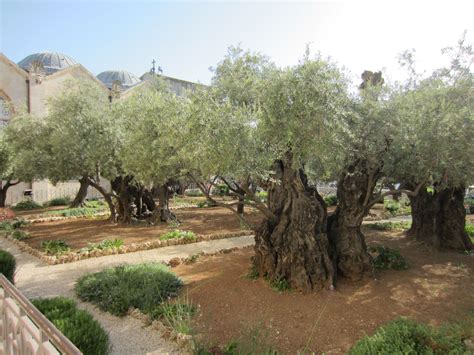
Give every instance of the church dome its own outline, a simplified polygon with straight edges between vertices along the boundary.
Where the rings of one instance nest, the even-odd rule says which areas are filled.
[[[38,53],[32,54],[28,56],[19,62],[18,65],[25,70],[30,71],[31,65],[35,62],[39,62],[42,66],[47,75],[55,72],[69,67],[78,64],[74,59],[68,56],[61,53],[55,52],[44,52],[42,53]]]
[[[111,70],[109,71],[105,71],[97,75],[97,77],[103,84],[109,88],[112,88],[114,82],[120,82],[121,87],[125,90],[139,83],[140,83],[140,79],[133,74],[127,71],[121,70]]]

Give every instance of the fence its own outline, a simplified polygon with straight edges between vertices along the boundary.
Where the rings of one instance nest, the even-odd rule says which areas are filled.
[[[20,291],[6,279],[4,275],[0,274],[0,355],[56,355],[60,354],[75,355],[82,354],[44,315],[40,313]]]

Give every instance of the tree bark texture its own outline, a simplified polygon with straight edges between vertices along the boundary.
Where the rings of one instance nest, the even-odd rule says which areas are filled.
[[[462,251],[467,250],[473,250],[473,245],[465,230],[465,222],[466,212],[464,206],[464,187],[443,189],[439,191],[429,192],[426,188],[422,188],[416,196],[410,196],[412,215],[412,225],[407,234],[428,245],[436,248],[456,250]]]
[[[83,206],[87,196],[88,186],[89,188],[89,183],[87,177],[81,177],[83,178],[79,179],[80,187],[74,199],[71,203],[70,206],[71,208],[75,208]]]
[[[363,217],[367,214],[368,210],[367,206],[376,184],[376,180],[373,174],[371,178],[367,165],[363,160],[359,160],[347,167],[338,180],[337,191],[338,205],[334,214],[329,220],[328,227],[329,239],[335,251],[334,260],[339,274],[352,280],[357,280],[363,277],[366,272],[372,271],[372,264],[361,228]]]
[[[118,216],[115,205],[114,205],[111,194],[107,192],[105,188],[100,185],[100,184],[89,177],[88,179],[89,185],[95,188],[104,198],[108,206],[110,211],[110,215],[109,220],[114,223],[118,223]]]
[[[166,222],[171,219],[174,220],[176,219],[175,215],[171,211],[169,207],[169,194],[168,183],[159,186],[158,191],[158,198],[159,200],[158,207],[155,209],[153,218],[155,222]]]
[[[276,281],[285,279],[291,287],[307,291],[315,289],[333,287],[334,268],[330,257],[329,244],[325,229],[327,216],[323,200],[314,187],[309,186],[306,176],[302,170],[293,168],[291,153],[287,153],[284,160],[278,161],[278,182],[272,184],[268,191],[268,207],[276,217],[272,219],[266,217],[256,234],[254,264],[260,275]]]

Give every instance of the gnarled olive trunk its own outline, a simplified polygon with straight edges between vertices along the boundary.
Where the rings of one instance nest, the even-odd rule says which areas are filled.
[[[103,187],[97,182],[92,179],[92,178],[88,177],[87,179],[90,186],[94,187],[103,197],[106,202],[108,206],[110,211],[110,215],[109,220],[114,223],[118,222],[118,215],[110,193]]]
[[[473,250],[473,245],[465,231],[465,222],[466,212],[464,206],[464,187],[450,188],[432,192],[428,192],[426,188],[422,188],[416,196],[410,196],[412,215],[412,225],[407,234],[428,245],[437,248],[441,248],[457,250]]]
[[[83,206],[86,198],[89,185],[89,183],[87,177],[81,177],[83,178],[79,179],[80,187],[74,199],[71,203],[70,206],[71,208],[75,208]]]
[[[345,170],[341,175],[338,182],[337,189],[338,206],[334,215],[330,217],[328,227],[329,239],[335,251],[334,260],[337,266],[338,273],[345,277],[355,280],[359,279],[367,272],[372,270],[371,259],[367,251],[364,235],[361,231],[361,227],[363,218],[367,213],[367,206],[376,184],[376,180],[373,176],[371,177],[364,161],[359,160]]]
[[[315,188],[308,185],[307,178],[303,171],[292,166],[291,153],[287,153],[285,159],[278,162],[278,182],[272,184],[268,191],[268,208],[273,214],[275,218],[266,218],[258,230],[255,237],[255,250],[254,265],[261,276],[265,276],[272,280],[286,280],[291,287],[303,290],[319,289],[333,286],[334,269],[330,256],[328,239],[326,233],[326,209],[323,200]]]
[[[19,182],[12,182],[9,180],[4,183],[0,180],[0,208],[4,208],[6,204],[7,193],[10,187],[14,186],[20,183]]]
[[[6,203],[7,190],[9,190],[3,187],[1,188],[0,189],[0,208],[4,208]]]
[[[155,222],[166,222],[171,219],[174,220],[176,219],[175,215],[171,211],[169,207],[169,194],[168,183],[159,186],[158,191],[158,197],[159,201],[158,206],[153,213],[153,218]]]

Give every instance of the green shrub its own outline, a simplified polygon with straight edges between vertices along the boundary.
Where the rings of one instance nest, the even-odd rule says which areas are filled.
[[[13,223],[10,221],[2,221],[4,222],[0,222],[0,231],[6,236],[10,235],[12,234],[15,228],[13,227]]]
[[[11,221],[12,228],[17,229],[25,227],[31,224],[30,223],[30,222],[25,219],[21,218],[16,218]]]
[[[177,292],[183,285],[182,281],[165,266],[157,263],[147,263],[136,265],[124,265],[106,269],[100,272],[83,276],[77,282],[75,286],[75,292],[81,300],[91,302],[98,306],[102,310],[107,311],[115,315],[122,316],[126,314],[131,307],[140,309],[143,313],[148,313],[155,309],[158,305],[170,298],[176,296]]]
[[[401,318],[393,321],[381,327],[371,336],[366,336],[358,342],[349,352],[350,355],[402,354],[463,354],[466,350],[461,338],[444,331],[439,331],[427,325],[417,323],[407,319]]]
[[[108,354],[110,351],[110,344],[108,335],[101,326],[99,322],[94,319],[87,311],[78,309],[74,301],[70,299],[62,297],[47,299],[37,299],[32,301],[36,308],[42,313],[85,355],[97,355]]]
[[[87,251],[98,250],[117,249],[124,245],[124,243],[122,239],[116,238],[117,239],[109,240],[104,240],[98,243],[90,243],[85,247],[80,250],[82,252]]]
[[[411,222],[406,222],[400,221],[402,222],[382,222],[372,223],[368,224],[369,228],[377,230],[385,231],[400,230],[408,230],[411,226]]]
[[[44,205],[49,206],[62,206],[69,205],[71,201],[70,197],[64,196],[66,197],[63,197],[55,198],[45,203]]]
[[[466,223],[465,227],[465,231],[470,238],[474,238],[474,224]]]
[[[68,244],[63,240],[44,240],[43,242],[42,240],[40,247],[42,251],[49,255],[60,255],[66,253],[70,251],[70,248]]]
[[[176,229],[177,230],[170,231],[161,236],[160,235],[160,240],[179,239],[185,239],[191,241],[195,241],[197,238],[195,234],[191,231],[183,231]]]
[[[467,208],[471,214],[474,213],[474,199],[472,198],[467,198],[464,200],[464,204],[468,207]]]
[[[268,196],[268,192],[266,191],[259,191],[261,192],[257,192],[257,194],[256,194],[259,199],[264,203],[266,203]]]
[[[20,230],[16,229],[10,234],[11,236],[11,237],[17,240],[22,241],[31,238],[30,234],[27,232]]]
[[[403,270],[408,268],[408,264],[404,258],[399,251],[383,246],[374,246],[369,248],[370,252],[375,254],[374,261],[374,265],[376,269],[388,269]]]
[[[259,277],[259,273],[257,269],[254,265],[252,265],[249,270],[246,276],[249,279],[253,280],[257,280]]]
[[[205,201],[201,201],[196,204],[197,207],[200,208],[204,208],[211,207],[215,206],[209,201],[207,200]]]
[[[188,189],[185,191],[185,195],[188,196],[195,197],[199,196],[203,196],[203,194],[201,190],[197,188],[193,189]]]
[[[324,200],[327,206],[336,206],[338,202],[337,195],[335,194],[330,194],[326,196],[325,195]]]
[[[228,196],[230,193],[230,188],[225,184],[217,184],[219,185],[215,186],[213,193],[220,196]]]
[[[187,298],[176,302],[165,302],[158,306],[150,312],[151,319],[159,319],[166,326],[174,330],[179,333],[186,334],[192,334],[192,318],[196,313],[197,310],[195,306],[190,303]]]
[[[25,200],[16,204],[16,205],[11,208],[16,211],[26,210],[30,210],[42,208],[43,206],[39,204],[34,201],[30,200]]]
[[[13,255],[7,251],[3,250],[0,249],[0,273],[4,275],[11,283],[14,283],[14,275],[16,267],[16,263],[15,259]]]
[[[287,280],[282,278],[278,279],[275,279],[270,282],[270,284],[272,287],[274,289],[280,292],[290,291],[291,289],[291,288]]]

